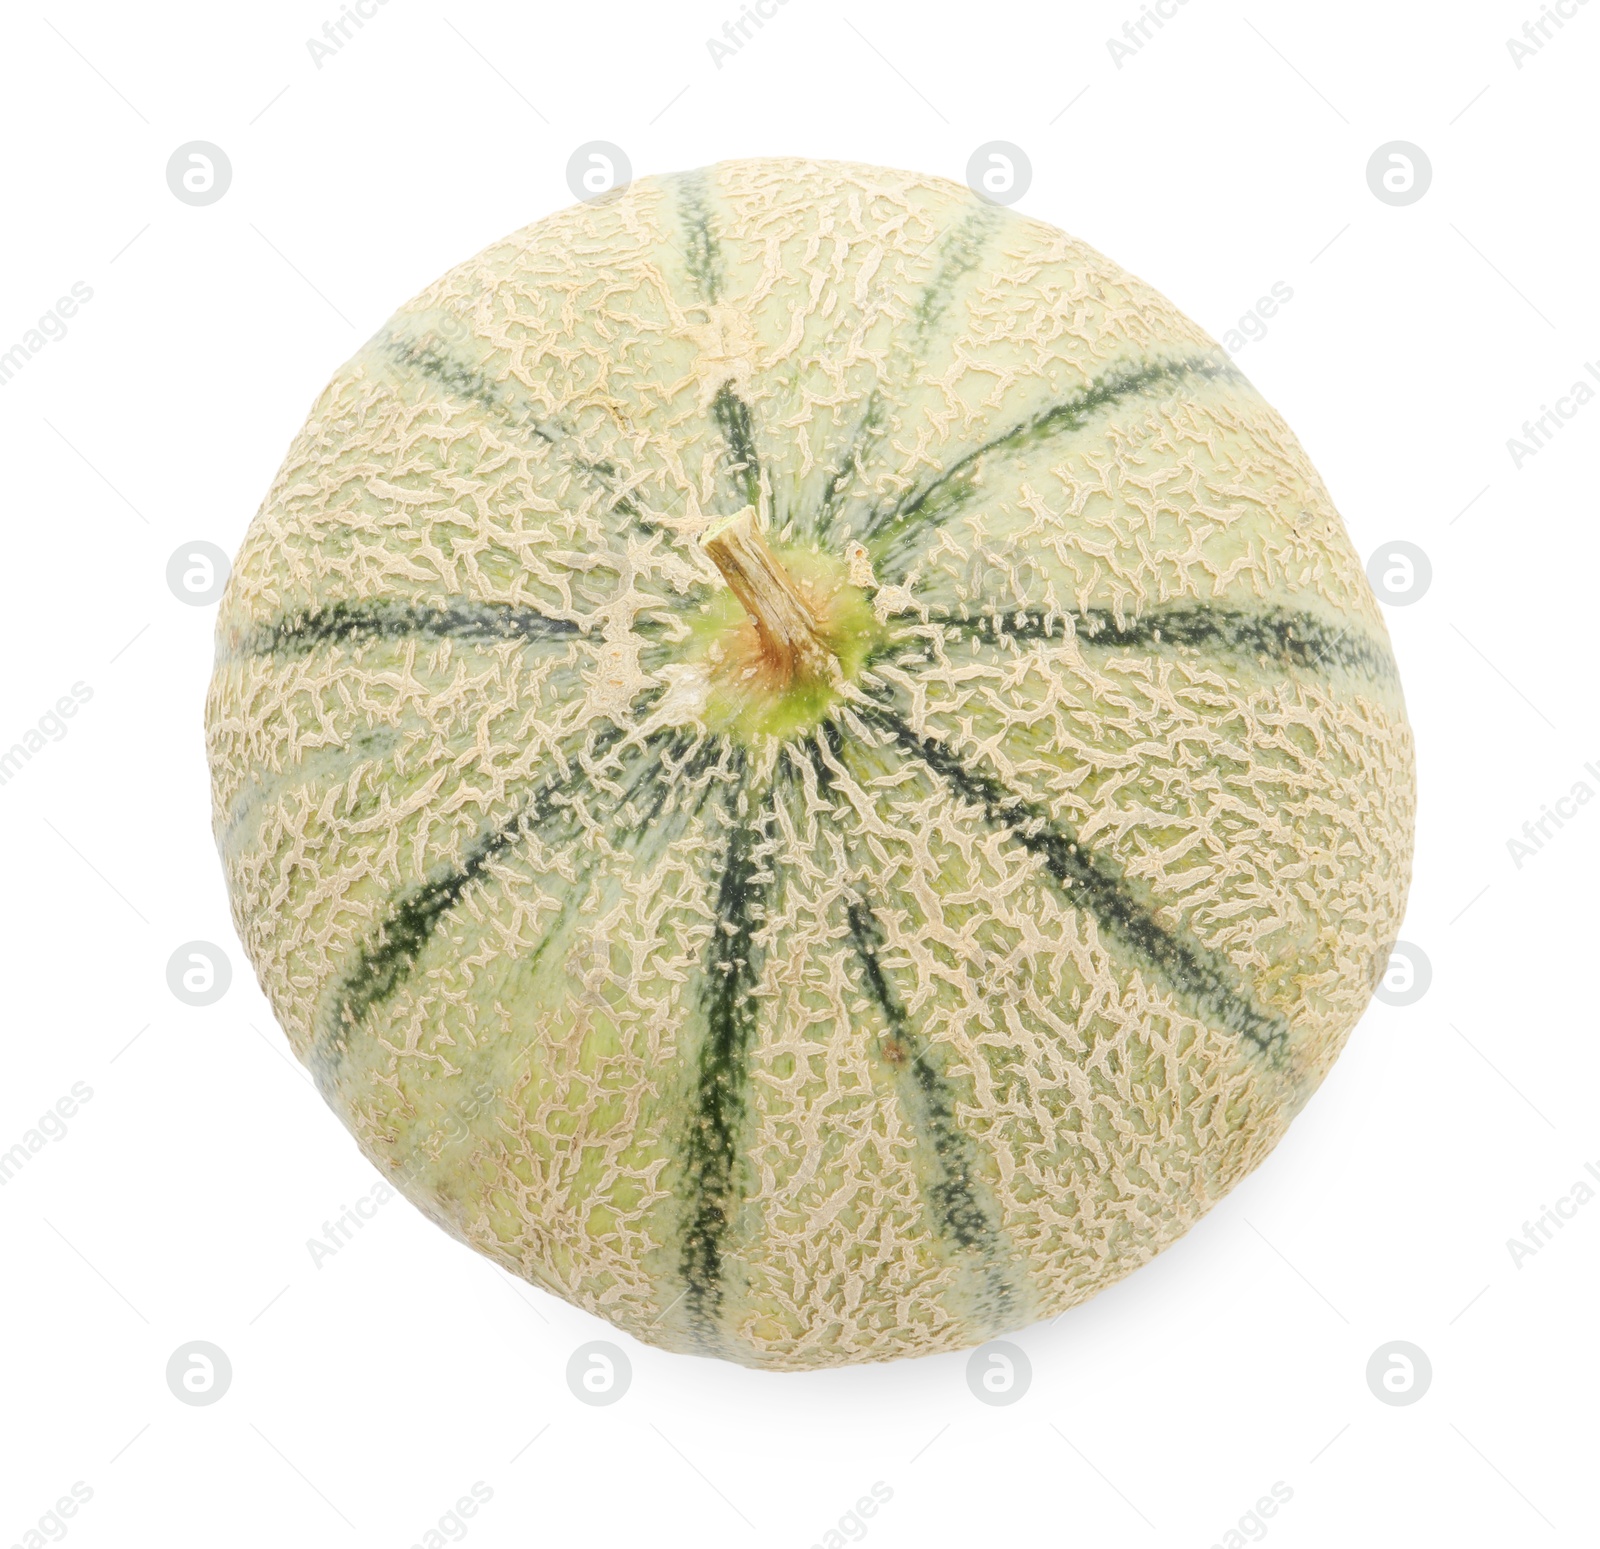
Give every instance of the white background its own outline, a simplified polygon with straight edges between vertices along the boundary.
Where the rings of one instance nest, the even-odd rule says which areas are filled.
[[[1506,842],[1600,761],[1595,642],[1597,402],[1517,470],[1505,442],[1600,359],[1594,210],[1600,3],[1587,4],[1519,71],[1506,46],[1537,3],[1191,1],[1119,70],[1106,47],[1137,1],[935,10],[925,5],[794,0],[718,70],[706,46],[736,4],[562,6],[392,0],[319,70],[306,47],[336,4],[168,4],[12,9],[2,24],[0,351],[79,280],[94,299],[0,391],[5,640],[0,747],[20,737],[77,681],[94,697],[0,792],[6,973],[0,1151],[81,1080],[94,1096],[0,1191],[0,1547],[18,1543],[76,1480],[93,1490],[66,1535],[88,1545],[414,1545],[477,1480],[494,1495],[466,1525],[473,1545],[817,1545],[877,1480],[894,1493],[865,1526],[869,1544],[1215,1545],[1277,1480],[1294,1494],[1264,1527],[1275,1545],[1593,1543],[1600,1199],[1518,1267],[1506,1243],[1600,1159],[1593,985],[1598,802],[1517,868]],[[646,1348],[490,1267],[397,1199],[320,1268],[305,1243],[377,1180],[288,1054],[233,936],[210,834],[201,722],[214,610],[177,601],[164,580],[169,555],[196,538],[233,552],[291,437],[330,372],[422,285],[500,235],[569,202],[567,157],[590,138],[622,144],[639,175],[762,153],[841,157],[962,177],[974,147],[1001,138],[1027,150],[1035,177],[1019,208],[1073,231],[1147,279],[1219,337],[1277,280],[1294,295],[1238,362],[1298,430],[1364,555],[1402,538],[1431,557],[1432,588],[1389,616],[1421,754],[1421,818],[1406,938],[1432,959],[1432,987],[1412,1006],[1373,1006],[1325,1086],[1269,1161],[1179,1245],[1094,1302],[1014,1337],[1032,1359],[1032,1389],[1007,1408],[975,1401],[962,1355],[811,1375],[764,1374]],[[231,991],[206,1010],[181,1005],[165,982],[170,953],[196,937],[221,944],[235,967]],[[628,1350],[634,1382],[611,1408],[577,1403],[563,1376],[574,1348],[603,1337]],[[166,160],[186,140],[221,144],[235,173],[221,202],[191,209],[167,191]],[[1393,138],[1423,146],[1435,173],[1422,201],[1393,209],[1367,189],[1367,158]],[[214,1406],[179,1404],[163,1376],[171,1353],[198,1338],[228,1352],[233,1385]],[[1378,1403],[1364,1379],[1369,1355],[1398,1338],[1428,1352],[1433,1386],[1408,1408]]]

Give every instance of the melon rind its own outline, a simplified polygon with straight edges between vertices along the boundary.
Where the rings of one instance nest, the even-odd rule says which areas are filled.
[[[503,1266],[650,1343],[786,1370],[958,1349],[1059,1312],[1114,1282],[1174,1240],[1265,1157],[1336,1058],[1390,952],[1410,882],[1414,751],[1383,622],[1331,498],[1291,432],[1207,336],[1152,290],[1082,243],[941,179],[847,163],[755,159],[640,182],[527,227],[443,276],[342,367],[316,403],[244,540],[222,603],[206,719],[217,838],[240,937],[292,1046],[370,1160],[436,1222]],[[701,538],[750,505],[775,548],[832,568],[864,643],[834,686],[794,713],[736,708],[712,645],[741,626]]]

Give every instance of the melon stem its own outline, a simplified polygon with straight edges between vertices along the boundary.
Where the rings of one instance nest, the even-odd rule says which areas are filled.
[[[795,581],[756,528],[754,507],[747,507],[705,537],[703,547],[754,624],[764,654],[773,671],[785,685],[829,679],[838,671],[835,657]]]

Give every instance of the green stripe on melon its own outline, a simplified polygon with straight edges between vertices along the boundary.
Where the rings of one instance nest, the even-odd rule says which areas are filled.
[[[1384,627],[1330,498],[1287,428],[1199,329],[1092,249],[941,180],[849,164],[751,160],[637,184],[529,227],[453,271],[403,310],[327,387],[246,537],[222,607],[207,721],[218,837],[240,933],[293,1046],[369,1157],[438,1223],[509,1269],[651,1342],[786,1370],[958,1348],[1061,1311],[1133,1269],[1185,1230],[1269,1150],[1336,1057],[1389,954],[1410,876],[1413,750]]]

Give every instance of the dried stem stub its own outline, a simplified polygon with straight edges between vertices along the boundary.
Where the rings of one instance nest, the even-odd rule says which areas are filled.
[[[756,526],[756,511],[748,506],[710,533],[702,545],[755,625],[768,665],[781,682],[792,685],[807,681],[825,681],[837,674],[839,665],[795,579],[775,555]]]

